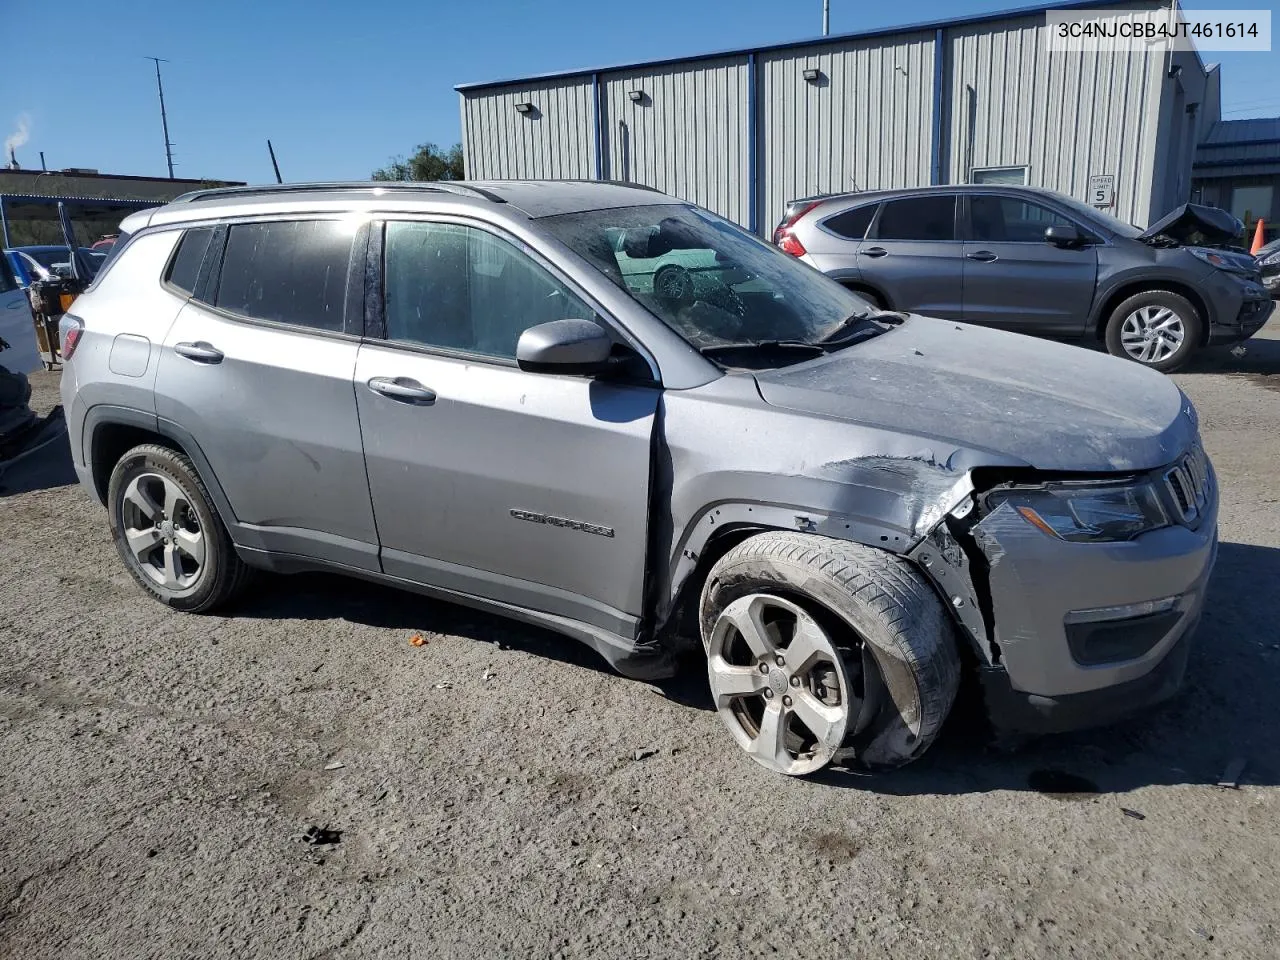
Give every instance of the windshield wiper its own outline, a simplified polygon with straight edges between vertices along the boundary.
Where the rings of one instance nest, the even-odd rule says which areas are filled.
[[[820,344],[805,341],[771,339],[712,345],[698,348],[699,353],[708,357],[716,357],[743,351],[776,349],[786,351],[801,351],[816,357],[828,352],[826,347]]]
[[[828,346],[843,346],[884,332],[905,322],[908,314],[894,311],[871,310],[850,315],[817,343]],[[869,326],[861,326],[864,322]]]

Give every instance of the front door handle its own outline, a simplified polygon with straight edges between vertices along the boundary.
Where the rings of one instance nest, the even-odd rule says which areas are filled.
[[[882,247],[877,246],[861,251],[863,255],[873,258],[879,258],[888,255],[889,251]]]
[[[992,262],[998,259],[997,255],[990,251],[984,250],[966,254],[964,255],[969,259],[981,262]]]
[[[374,377],[368,381],[368,387],[375,392],[397,401],[421,405],[431,405],[436,399],[436,393],[413,379],[404,377],[393,378],[383,377]]]
[[[177,354],[199,363],[212,364],[220,363],[224,359],[224,354],[207,342],[199,341],[197,342],[182,342],[175,344],[174,349]]]

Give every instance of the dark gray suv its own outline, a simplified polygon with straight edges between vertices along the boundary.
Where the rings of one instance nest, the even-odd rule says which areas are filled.
[[[1109,351],[1166,373],[1182,365],[1201,346],[1247,340],[1266,322],[1272,307],[1253,258],[1225,246],[1240,236],[1243,226],[1224,210],[1187,204],[1143,231],[1066,196],[1045,190],[1012,186],[950,186],[808,198],[791,202],[772,239],[780,247],[871,299],[878,306],[994,326],[1025,333],[1104,340]]]

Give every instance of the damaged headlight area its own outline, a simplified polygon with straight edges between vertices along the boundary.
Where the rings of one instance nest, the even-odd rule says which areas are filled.
[[[1172,523],[1153,484],[1145,482],[1131,482],[1121,485],[1101,485],[1071,482],[1045,484],[1034,489],[1020,488],[997,489],[987,496],[988,512],[1004,503],[1047,536],[1071,542],[1122,542]]]

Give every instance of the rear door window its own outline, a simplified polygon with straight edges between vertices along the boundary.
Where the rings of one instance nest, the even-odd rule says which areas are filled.
[[[185,230],[170,264],[166,280],[174,287],[190,296],[194,293],[200,269],[214,232],[213,226]]]
[[[250,318],[337,332],[343,331],[345,294],[353,240],[357,227],[346,221],[311,220],[240,224],[230,226],[213,305]]]
[[[823,226],[830,231],[842,237],[852,240],[861,240],[865,237],[878,205],[873,203],[868,205],[854,208],[835,215],[823,221]]]
[[[889,200],[883,204],[875,229],[875,240],[951,241],[956,239],[955,228],[956,195],[926,195]]]

